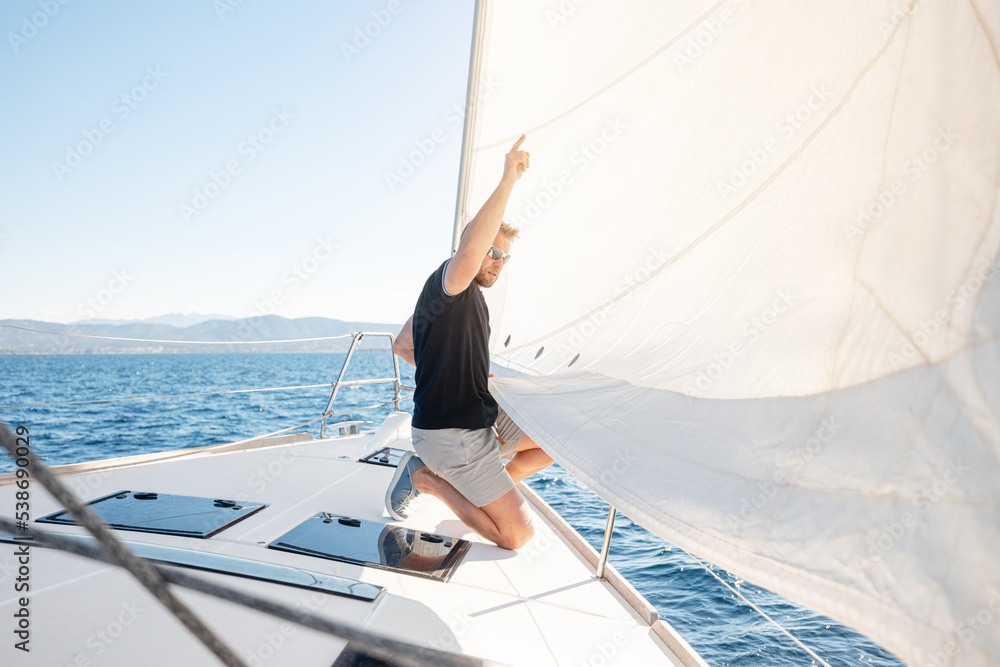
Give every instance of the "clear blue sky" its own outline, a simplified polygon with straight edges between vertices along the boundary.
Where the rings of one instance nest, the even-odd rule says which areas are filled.
[[[11,0],[0,5],[0,72],[4,101],[0,109],[0,181],[4,205],[0,223],[0,317],[69,322],[90,317],[132,319],[177,312],[215,313],[243,317],[270,311],[286,317],[322,316],[348,320],[403,322],[425,278],[449,254],[462,130],[456,111],[464,104],[473,8],[472,1],[280,2],[255,0],[191,0],[163,2]],[[386,172],[398,171],[400,156],[410,156],[419,144],[434,150],[402,182],[387,183]]]

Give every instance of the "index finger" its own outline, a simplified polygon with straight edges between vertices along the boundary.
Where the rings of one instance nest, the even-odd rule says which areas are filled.
[[[517,151],[520,146],[527,136],[523,133],[517,141],[516,141],[511,150],[512,151]]]

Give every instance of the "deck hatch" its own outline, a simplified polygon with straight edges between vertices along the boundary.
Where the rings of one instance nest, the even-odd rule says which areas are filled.
[[[148,492],[136,492],[124,490],[86,502],[93,511],[110,526],[117,529],[200,538],[208,538],[263,509],[266,505],[259,503]],[[36,522],[64,525],[78,525],[68,511],[62,510],[41,518]]]
[[[268,548],[393,571],[440,581],[448,581],[468,551],[470,543],[466,540],[439,535],[323,512],[319,512],[269,544]]]
[[[398,467],[399,462],[407,450],[393,448],[391,447],[384,447],[358,459],[359,462],[395,468]]]

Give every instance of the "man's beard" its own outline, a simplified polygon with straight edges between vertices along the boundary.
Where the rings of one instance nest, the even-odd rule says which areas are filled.
[[[487,269],[483,269],[474,277],[474,282],[479,286],[483,288],[490,288],[494,284],[498,277],[495,278],[491,276]]]

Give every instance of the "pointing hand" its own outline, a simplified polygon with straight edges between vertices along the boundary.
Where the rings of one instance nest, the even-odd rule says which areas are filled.
[[[503,177],[515,183],[529,166],[529,159],[530,155],[528,152],[519,150],[522,143],[525,139],[525,135],[523,134],[515,143],[510,151],[505,156],[504,170]]]

